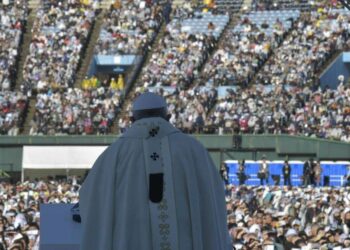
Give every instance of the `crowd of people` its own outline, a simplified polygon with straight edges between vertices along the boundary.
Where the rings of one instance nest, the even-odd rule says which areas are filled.
[[[4,91],[9,90],[13,87],[16,75],[16,68],[18,59],[20,43],[21,43],[22,35],[27,15],[27,8],[26,1],[14,1],[11,2],[0,4],[0,91]]]
[[[241,23],[236,26],[240,29],[234,29],[227,33],[223,43],[205,66],[202,72],[199,84],[183,92],[182,80],[171,83],[172,75],[165,74],[164,68],[173,67],[171,63],[162,62],[163,67],[157,67],[152,60],[161,61],[159,54],[155,53],[143,75],[144,87],[152,86],[165,87],[170,86],[174,87],[175,91],[157,91],[167,98],[172,116],[171,121],[176,126],[189,133],[197,132],[212,133],[249,133],[290,134],[340,140],[350,142],[349,111],[349,87],[341,83],[337,90],[321,90],[317,88],[317,83],[313,85],[317,71],[332,54],[336,50],[341,50],[346,48],[348,28],[348,15],[342,11],[324,9],[305,15],[294,21],[296,17],[294,12],[287,11],[282,16],[282,21],[276,18],[274,23],[263,22],[258,25],[248,18],[254,19],[254,15],[248,15],[241,19]],[[226,97],[219,99],[214,111],[209,113],[215,102],[217,90],[212,87],[230,85],[234,83],[240,83],[239,87],[229,90]],[[245,86],[253,76],[260,65],[264,66],[257,76],[257,84],[250,86]],[[147,70],[152,67],[161,71],[152,71],[153,75],[147,74]],[[292,28],[291,34],[284,40],[284,36],[289,28]],[[125,119],[121,119],[122,130],[125,130]],[[272,59],[264,63],[273,49]],[[276,86],[263,87],[272,83]],[[303,51],[309,51],[310,56]],[[190,83],[194,80],[188,77]],[[277,11],[274,15],[284,11]],[[281,43],[280,48],[274,50]],[[295,75],[296,70],[300,73]]]
[[[216,44],[216,38],[211,34],[192,34],[183,30],[182,29],[182,21],[187,18],[193,18],[195,14],[195,9],[189,2],[180,8],[176,8],[172,13],[172,21],[167,24],[164,34],[157,47],[152,52],[151,58],[147,64],[143,69],[141,73],[142,76],[137,85],[146,87],[151,86],[168,86],[184,88],[190,84],[192,80],[198,77],[200,68]]]
[[[20,129],[23,124],[26,113],[28,106],[28,98],[20,92],[0,91],[0,135],[19,135]]]
[[[342,12],[330,9],[321,9],[317,12],[313,12],[302,16],[295,22],[295,29],[291,30],[291,35],[287,37],[279,48],[275,50],[274,54],[262,68],[256,76],[256,82],[264,84],[288,84],[298,86],[317,84],[316,76],[322,68],[326,61],[337,51],[346,50],[350,46],[349,33],[350,29],[349,24],[350,20],[350,16],[349,12]]]
[[[142,71],[136,87],[138,93],[155,87],[157,92],[167,98],[172,124],[188,133],[224,133],[287,134],[350,141],[350,88],[343,81],[336,90],[320,90],[315,79],[317,72],[335,52],[349,47],[349,28],[350,16],[347,12],[323,8],[300,16],[294,11],[253,12],[242,16],[235,28],[227,31],[213,56],[209,57],[217,43],[217,37],[210,33],[192,33],[184,30],[184,20],[198,20],[203,16],[191,2],[180,7],[174,8],[164,34]],[[31,123],[30,135],[77,134],[105,134],[109,132],[120,107],[121,92],[124,87],[124,79],[112,79],[113,85],[100,87],[97,78],[83,80],[82,89],[71,88],[85,43],[88,37],[95,14],[94,9],[83,1],[50,1],[39,9],[33,30],[33,39],[24,69],[24,80],[21,91],[38,89],[35,115]],[[147,1],[116,1],[108,12],[95,52],[99,54],[121,54],[138,53],[154,36],[164,18],[165,1],[154,3]],[[19,34],[22,27],[21,16],[26,15],[25,8],[20,9],[11,4],[1,6],[7,12],[1,19],[1,27]],[[2,134],[17,134],[19,118],[25,109],[26,101],[21,99],[18,112],[2,112]],[[125,131],[131,123],[126,114],[117,121],[121,132]],[[224,97],[218,95],[218,86],[233,86]],[[8,85],[8,77],[4,77],[9,71],[1,70],[2,89]],[[7,55],[17,53],[15,49],[2,49],[14,44],[8,43],[0,49]],[[12,64],[10,60],[0,60],[0,67]],[[211,23],[205,28],[215,30],[215,24]],[[255,76],[256,84],[247,86]],[[17,41],[7,38],[3,41]]]
[[[318,249],[345,249],[350,248],[350,187],[319,187],[263,186],[240,186],[226,185],[227,224],[232,241],[233,249],[275,249],[282,250],[301,249],[305,250]],[[23,250],[38,250],[40,239],[40,204],[47,203],[55,204],[62,203],[69,203],[73,204],[79,202],[79,189],[82,183],[82,178],[73,176],[66,179],[54,179],[50,176],[47,180],[39,179],[11,184],[7,181],[1,181],[0,186],[0,249]]]
[[[22,89],[30,93],[33,88],[40,91],[49,87],[54,88],[67,88],[73,85],[80,60],[88,39],[95,14],[95,11],[89,6],[83,4],[78,1],[51,1],[38,10],[32,31],[32,40],[29,49],[29,54],[26,58],[23,73],[23,78]]]
[[[116,1],[111,10],[106,15],[100,35],[95,48],[95,54],[104,55],[128,55],[143,54],[146,47],[156,35],[162,21],[162,16],[163,12],[162,5],[148,1],[141,1]]]
[[[308,10],[314,7],[315,6],[315,2],[322,2],[320,1],[300,0],[295,1],[291,0],[253,0],[252,3],[252,9],[259,10],[274,10],[289,9],[293,9],[297,8],[303,10]]]
[[[277,11],[273,13],[267,13],[261,12],[243,16],[234,29],[227,32],[223,38],[223,42],[206,65],[201,75],[201,81],[207,85],[217,86],[222,85],[247,85],[251,80],[262,64],[266,61],[270,54],[283,40],[285,33],[292,27],[287,27],[287,23],[290,23],[295,17],[288,12],[281,11]],[[264,22],[258,22],[263,19],[264,17]],[[273,20],[269,18],[274,18]]]
[[[207,132],[205,124],[206,118],[209,111],[215,104],[217,97],[217,90],[214,88],[192,87],[183,91],[179,88],[174,89],[170,88],[167,90],[163,88],[154,88],[153,91],[165,98],[168,104],[168,111],[171,116],[169,122],[186,133],[202,133]],[[118,122],[121,134],[125,131],[130,124],[130,118],[124,115]],[[145,89],[140,87],[136,89],[135,97],[145,91]],[[127,110],[131,111],[131,103],[127,109]]]
[[[320,7],[322,8],[326,6],[329,7],[340,7],[341,5],[340,1],[334,0],[320,0],[316,1],[312,0],[278,0],[253,0],[251,3],[251,8],[254,10],[271,10],[298,9],[302,11],[307,11],[314,10]]]
[[[30,135],[57,135],[78,134],[82,135],[95,134],[109,134],[116,115],[120,107],[120,101],[121,95],[119,90],[103,86],[99,86],[101,87],[88,89],[68,88],[67,91],[57,91],[49,89],[47,92],[38,93],[37,98],[35,114],[31,122]]]
[[[335,90],[330,89],[313,91],[308,87],[287,87],[281,85],[269,88],[263,85],[256,85],[248,88],[240,87],[228,89],[225,97],[218,97],[217,88],[193,87],[187,90],[158,88],[151,89],[167,99],[171,123],[186,133],[229,134],[281,134],[298,135],[350,142],[350,86],[341,85]],[[130,124],[127,117],[122,117],[119,121],[120,132],[124,132]],[[147,89],[143,88],[136,88],[136,96]]]
[[[331,249],[350,249],[350,211],[349,207],[350,201],[350,188],[337,188],[331,187],[315,188],[309,187],[305,188],[297,187],[285,187],[240,186],[240,187],[228,185],[226,190],[227,220],[228,226],[233,242],[233,249],[276,249],[280,250],[303,249],[322,249],[326,250]]]
[[[320,9],[319,12],[312,12],[311,19],[304,15],[292,24],[296,17],[293,12],[287,11],[280,21],[277,17],[274,24],[263,22],[258,25],[249,19],[250,15],[242,18],[237,30],[228,31],[221,46],[205,66],[202,72],[199,84],[185,91],[182,77],[177,82],[171,83],[172,77],[176,71],[172,70],[169,76],[164,69],[171,67],[173,70],[174,65],[165,60],[160,68],[152,60],[160,62],[162,57],[155,53],[144,71],[143,78],[144,88],[150,86],[165,87],[157,92],[166,97],[170,104],[171,122],[184,131],[190,133],[202,132],[207,133],[249,133],[290,134],[340,140],[350,142],[349,111],[349,88],[342,83],[337,90],[319,90],[316,85],[310,86],[310,82],[315,80],[316,71],[334,51],[325,51],[329,44],[334,43],[334,50],[340,50],[345,48],[347,40],[347,30],[348,16],[341,12],[330,10]],[[227,97],[219,99],[213,112],[211,112],[218,91],[213,87],[229,85],[240,82],[240,86],[228,91]],[[272,50],[282,42],[281,47],[275,50],[272,56],[272,60],[268,60],[264,65],[261,72],[257,76],[257,85],[245,86],[254,75],[258,67],[264,63]],[[283,70],[285,62],[285,56],[292,58],[291,62],[296,66],[289,65],[285,67],[285,77],[275,71]],[[119,122],[123,132],[126,128],[126,119],[122,118]],[[289,43],[291,50],[284,51],[287,41],[292,37],[296,39]],[[283,37],[290,27],[293,33],[283,41]],[[326,32],[333,39],[319,38]],[[302,52],[306,49],[315,56],[311,57]],[[309,41],[320,41],[313,48]],[[163,90],[168,86],[174,87],[174,91]],[[311,36],[303,42],[305,32]],[[262,86],[273,83],[277,87],[266,87]],[[299,46],[304,48],[298,52],[294,49]],[[311,68],[310,57],[316,66]],[[151,74],[146,73],[152,68],[156,70]],[[293,69],[298,70],[301,74],[293,74]],[[193,77],[188,79],[187,83],[193,81]],[[189,14],[182,10],[181,15]],[[307,23],[306,27],[299,24]],[[289,27],[287,21],[291,22]]]
[[[212,115],[208,117],[207,125],[212,125],[224,133],[282,134],[301,135],[329,139],[341,140],[350,143],[350,86],[341,85],[335,90],[328,89],[323,91],[313,91],[307,87],[300,88],[296,87],[286,88],[281,85],[270,91],[266,91],[263,85],[257,85],[250,88],[236,88],[236,90],[229,90],[227,95],[224,99],[219,100]]]
[[[78,192],[81,182],[79,178],[72,177],[67,180],[54,180],[53,178],[43,181],[44,180],[27,181],[22,183],[12,184],[7,181],[0,182],[0,250],[39,250],[40,238],[40,204],[47,203],[78,203]]]

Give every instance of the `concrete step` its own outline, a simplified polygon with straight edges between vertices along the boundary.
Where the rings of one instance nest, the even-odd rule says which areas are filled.
[[[80,87],[83,80],[87,74],[89,69],[89,67],[94,55],[94,51],[96,43],[99,37],[101,28],[103,23],[103,19],[105,12],[106,11],[101,11],[96,18],[94,23],[92,29],[89,41],[85,51],[85,53],[83,53],[82,63],[79,69],[78,70],[74,86],[76,87]]]
[[[240,20],[240,14],[231,14],[229,23],[228,23],[220,36],[218,43],[216,47],[217,48],[218,48],[222,47],[225,41],[225,39],[227,35],[237,24]],[[197,86],[200,84],[201,84],[202,79],[201,75],[204,74],[202,73],[206,66],[207,65],[203,65],[202,68],[201,74],[198,78],[194,81],[193,86]],[[207,115],[208,118],[214,111],[215,109],[216,102],[215,102],[212,107],[208,110]],[[217,49],[215,49],[208,58],[206,63],[210,63],[211,59],[215,54]]]
[[[28,111],[25,122],[23,126],[23,129],[21,134],[25,135],[29,135],[30,128],[31,128],[30,124],[33,118],[34,118],[35,111],[36,107],[35,109],[36,100],[35,96],[32,96],[29,103]]]
[[[268,57],[260,66],[254,73],[255,73],[252,78],[250,82],[249,81],[248,86],[251,86],[256,84],[257,77],[262,69],[263,69],[265,64],[267,64],[272,60],[274,60],[275,53],[278,52],[279,47],[282,46],[284,41],[287,40],[288,40],[289,37],[292,36],[292,32],[294,28],[292,27],[287,33],[282,41],[278,44],[276,48],[272,49],[270,55],[269,53]],[[309,15],[307,14],[306,14],[307,16]]]
[[[32,32],[31,32],[35,21],[36,15],[36,11],[32,10],[29,15],[27,21],[24,32],[23,39],[19,52],[19,61],[17,71],[16,84],[14,89],[19,90],[21,85],[23,81],[23,70],[25,61],[29,53],[29,49],[32,38]]]

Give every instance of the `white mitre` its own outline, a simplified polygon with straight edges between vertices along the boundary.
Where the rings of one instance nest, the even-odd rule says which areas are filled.
[[[136,98],[135,102],[134,100],[132,111],[139,111],[143,110],[167,108],[167,106],[166,102],[163,97],[160,96],[151,92],[145,92]]]

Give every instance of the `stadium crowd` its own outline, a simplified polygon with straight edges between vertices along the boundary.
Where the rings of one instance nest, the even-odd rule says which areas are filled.
[[[159,93],[167,98],[172,124],[188,133],[252,133],[289,134],[350,141],[350,119],[349,88],[343,81],[336,90],[319,90],[315,77],[324,62],[337,51],[350,47],[349,32],[350,15],[346,12],[324,8],[300,16],[293,11],[269,11],[270,17],[261,11],[248,13],[241,17],[234,29],[227,31],[217,50],[201,71],[203,64],[217,44],[217,37],[210,32],[198,33],[186,31],[185,20],[199,21],[205,15],[197,11],[196,6],[186,2],[183,6],[174,9],[158,47],[152,51],[150,60],[142,70],[136,93],[155,87]],[[124,85],[112,79],[115,84],[91,87],[80,89],[71,88],[79,61],[95,15],[93,8],[78,1],[59,2],[49,1],[38,11],[33,30],[33,38],[24,68],[24,80],[21,91],[29,96],[33,88],[38,91],[35,116],[31,122],[30,135],[79,134],[108,134],[120,107],[121,95]],[[151,3],[147,1],[116,1],[107,15],[95,52],[101,54],[122,54],[137,53],[151,41],[165,16],[163,2]],[[14,135],[18,133],[19,120],[23,119],[28,100],[16,93],[2,95],[0,123],[1,133]],[[11,4],[0,6],[7,13],[1,17],[1,28],[19,34],[22,27],[21,17],[26,15],[25,7],[19,9]],[[16,55],[16,39],[11,39],[14,43],[6,43],[0,49],[0,67],[10,68],[11,60],[3,59],[10,53],[4,48],[11,46],[11,54]],[[1,89],[7,89],[10,83],[7,70],[0,70]],[[118,120],[120,131],[124,132],[131,123],[127,115]],[[232,86],[224,98],[217,93],[220,86]],[[215,30],[215,24],[209,23],[206,31]],[[255,76],[256,85],[247,86]],[[260,21],[267,16],[269,21]],[[0,42],[9,40],[5,32],[5,39]]]
[[[110,88],[101,86],[97,88],[87,89],[69,88],[64,92],[48,90],[46,93],[37,93],[36,111],[31,123],[30,135],[51,135],[74,134],[105,134],[109,133],[117,112],[120,105],[120,91]]]
[[[254,10],[262,11],[269,10],[283,10],[298,9],[304,11],[309,11],[317,9],[326,7],[337,8],[341,7],[340,1],[334,0],[320,0],[316,1],[312,0],[296,0],[298,1],[290,0],[253,0],[251,3],[251,8]]]
[[[36,111],[33,119],[31,123],[30,135],[51,135],[74,134],[80,134],[84,135],[91,134],[105,134],[109,133],[119,107],[121,92],[111,88],[98,87],[100,88],[88,89],[69,88],[66,92],[62,93],[49,90],[47,93],[39,93],[37,96]]]
[[[282,41],[288,29],[285,25],[286,23],[277,18],[270,23],[266,19],[278,14],[284,12],[280,11],[274,13],[270,13],[271,16],[266,16],[258,13],[251,16],[247,15],[242,17],[238,24],[223,37],[223,42],[213,56],[206,65],[201,75],[201,81],[207,85],[216,86],[222,86],[235,84],[242,85],[247,85],[259,68],[266,60],[270,54]],[[258,23],[250,18],[266,18],[263,23]]]
[[[170,88],[168,90],[163,88],[154,88],[153,91],[167,99],[168,107],[168,111],[171,116],[169,122],[186,133],[205,133],[205,123],[207,114],[216,101],[217,95],[217,90],[214,88],[204,88],[195,86],[185,90],[178,88],[174,89]],[[130,124],[127,117],[122,117],[119,121],[120,132],[124,132]],[[136,88],[135,97],[145,91],[145,88],[138,87]],[[131,110],[131,104],[129,104],[128,110]]]
[[[316,72],[335,51],[345,49],[347,45],[349,15],[344,12],[322,8],[317,12],[312,12],[311,17],[304,15],[296,21],[292,21],[296,16],[289,11],[275,11],[272,15],[282,14],[282,19],[275,18],[274,23],[256,22],[255,15],[262,12],[242,17],[239,30],[234,29],[227,33],[223,43],[205,66],[198,83],[186,91],[182,89],[195,79],[188,77],[185,85],[182,80],[165,73],[164,68],[173,68],[173,54],[162,62],[164,55],[156,52],[144,71],[142,81],[145,85],[135,91],[142,91],[150,86],[157,86],[156,91],[167,98],[172,116],[170,121],[185,132],[192,133],[260,133],[301,135],[323,138],[340,140],[350,142],[349,111],[349,88],[342,83],[337,90],[320,90],[317,84],[309,84],[315,81]],[[277,53],[273,53],[272,59],[266,62],[257,77],[258,84],[246,86],[256,71],[267,59],[271,51],[282,42],[281,48],[288,44],[290,48],[286,53],[280,49],[276,49]],[[234,83],[240,83],[230,90],[225,98],[219,99],[215,109],[211,112],[218,91],[212,87],[232,85]],[[309,56],[302,52],[310,46],[314,65],[310,66]],[[290,57],[292,62],[285,67],[285,76],[280,74],[286,58]],[[126,118],[120,118],[121,131],[125,131],[128,123]],[[180,16],[193,16],[192,11],[187,12],[181,9]],[[292,28],[291,34],[283,42],[284,36],[289,28]],[[304,71],[294,74],[294,70],[300,71],[304,64]],[[268,84],[274,84],[278,86],[261,86]],[[332,39],[322,38],[323,34]],[[174,90],[168,90],[167,86],[171,86]],[[293,52],[300,47],[297,54]],[[160,66],[153,62],[161,62]],[[288,42],[291,37],[293,42]]]
[[[110,55],[129,55],[144,54],[144,49],[151,41],[155,36],[162,22],[162,6],[156,3],[152,5],[150,1],[116,1],[111,11],[106,14],[101,32],[95,48],[95,54]]]
[[[252,9],[259,10],[271,10],[292,9],[296,8],[300,9],[310,9],[315,3],[314,1],[306,0],[300,0],[296,1],[290,0],[253,0],[251,4],[252,8]],[[316,2],[320,2],[322,1],[318,1]]]
[[[263,85],[257,85],[250,88],[236,88],[236,90],[228,90],[228,95],[219,101],[213,113],[209,116],[207,124],[213,125],[225,133],[285,134],[298,135],[340,140],[350,143],[350,86],[341,85],[335,90],[328,89],[323,91],[312,91],[307,87],[302,88],[294,87],[286,88],[281,85],[272,90],[266,90]]]
[[[243,186],[237,187],[228,185],[226,200],[228,214],[227,219],[228,225],[233,242],[233,249],[276,249],[280,250],[303,249],[322,249],[326,250],[331,249],[350,249],[350,211],[349,207],[350,203],[350,189],[343,187],[339,188],[329,187],[323,187],[319,188],[311,187],[304,188],[298,187],[283,187]]]
[[[19,135],[19,130],[23,123],[28,106],[28,98],[20,92],[0,91],[0,135]]]
[[[238,186],[226,185],[227,224],[233,243],[233,249],[276,249],[280,250],[303,249],[346,249],[350,247],[350,187],[310,187],[264,186]],[[51,177],[46,180],[40,179],[14,184],[4,181],[0,182],[0,249],[23,250],[38,250],[40,238],[39,232],[40,224],[40,204],[47,203],[77,203],[79,199],[78,194],[82,179],[74,176],[67,179],[56,180]]]
[[[22,89],[29,93],[34,89],[40,90],[47,87],[56,88],[64,88],[71,87],[74,82],[79,62],[88,38],[95,14],[95,11],[89,6],[82,4],[78,1],[51,1],[43,6],[38,10],[32,31],[32,40],[29,49],[29,54],[26,58],[23,73],[24,80],[22,85]]]
[[[16,68],[19,52],[19,48],[21,40],[27,14],[27,10],[26,1],[15,1],[13,2],[0,4],[0,91],[10,90],[14,83],[15,78],[16,74]]]
[[[228,88],[226,96],[218,97],[217,88],[193,87],[185,91],[177,89],[173,91],[165,88],[155,88],[151,90],[165,97],[168,103],[168,110],[171,115],[170,122],[185,133],[192,133],[245,134],[287,134],[338,140],[350,143],[350,86],[341,83],[336,90],[329,89],[313,91],[309,87],[273,86],[257,85],[247,88]],[[122,117],[119,121],[120,132],[125,131],[130,124],[128,117]],[[140,87],[136,89],[135,96],[146,90]]]
[[[350,44],[349,36],[350,30],[349,24],[350,20],[350,16],[349,12],[342,12],[330,9],[321,9],[317,12],[313,12],[302,16],[295,22],[295,29],[291,30],[291,35],[285,38],[281,46],[275,50],[274,54],[262,68],[256,76],[256,82],[264,84],[288,84],[298,86],[317,84],[316,77],[319,71],[328,59],[338,51],[348,49]]]
[[[40,221],[40,204],[47,203],[78,203],[78,192],[80,185],[79,179],[73,177],[66,181],[58,181],[51,178],[47,181],[39,180],[14,184],[10,184],[10,182],[0,182],[0,250],[39,250],[40,234],[39,235]]]
[[[190,84],[194,78],[198,77],[200,68],[216,44],[216,38],[211,34],[192,34],[182,30],[182,21],[187,18],[193,17],[195,10],[190,3],[186,3],[185,5],[175,9],[172,13],[172,22],[168,23],[163,37],[156,48],[152,52],[151,59],[141,72],[142,76],[138,84],[136,85],[145,87],[152,86],[168,86],[184,88]]]

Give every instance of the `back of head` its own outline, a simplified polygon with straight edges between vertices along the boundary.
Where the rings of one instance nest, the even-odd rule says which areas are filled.
[[[167,105],[165,99],[159,95],[155,94],[151,92],[145,92],[137,97],[134,102],[133,104],[132,111],[133,120],[135,121],[140,119],[152,117],[160,117],[166,119],[167,119]]]

